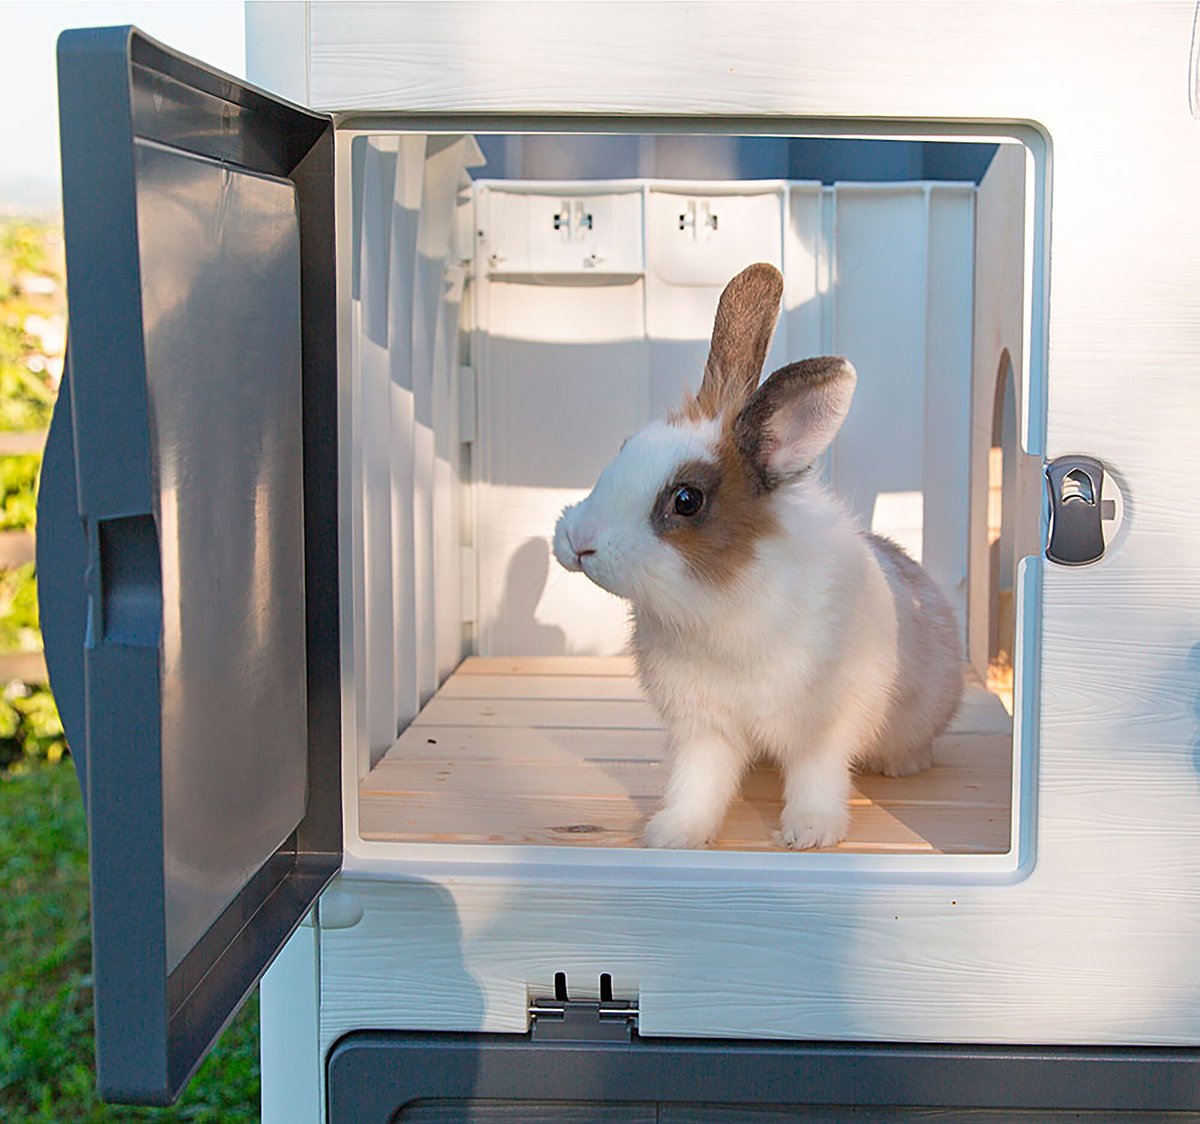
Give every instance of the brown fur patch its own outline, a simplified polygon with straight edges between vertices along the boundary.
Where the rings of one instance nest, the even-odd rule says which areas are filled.
[[[657,498],[650,518],[656,534],[680,552],[692,573],[718,586],[732,583],[753,560],[757,541],[780,531],[760,466],[748,455],[756,450],[743,447],[745,432],[739,429],[739,420],[756,390],[778,316],[783,292],[783,277],[774,266],[760,262],[742,271],[727,284],[719,300],[703,379],[697,395],[686,394],[681,407],[668,418],[674,424],[693,424],[712,419],[723,419],[714,459],[684,464]],[[674,494],[683,484],[698,487],[705,493],[705,503],[697,514],[687,518],[674,512]]]
[[[776,420],[783,411],[790,408],[794,415],[791,426],[812,433],[820,447],[814,455],[818,455],[833,437],[848,411],[856,380],[854,369],[843,357],[823,356],[794,362],[774,372],[751,397],[732,423],[732,439],[755,475],[761,490],[768,492],[786,479],[770,467],[771,455],[778,443]]]
[[[693,574],[718,586],[728,585],[742,573],[754,557],[756,545],[761,538],[778,533],[779,527],[767,493],[760,487],[757,476],[734,440],[734,423],[737,413],[727,414],[713,460],[695,461],[681,467],[674,479],[658,494],[651,517],[655,532],[681,554]],[[699,514],[689,517],[678,516],[673,509],[674,492],[685,484],[701,488],[705,494],[705,502]]]
[[[783,277],[775,267],[766,263],[757,263],[746,268],[727,284],[719,299],[704,376],[697,396],[687,394],[680,408],[669,420],[691,422],[716,418],[728,410],[737,408],[757,386],[778,315],[783,291]]]

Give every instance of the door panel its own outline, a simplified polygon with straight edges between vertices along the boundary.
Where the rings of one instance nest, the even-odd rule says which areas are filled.
[[[126,27],[66,32],[59,43],[65,226],[71,321],[69,392],[58,404],[39,513],[44,535],[81,548],[43,556],[42,616],[70,623],[47,630],[48,661],[86,789],[92,881],[98,1080],[105,1099],[162,1103],[173,1098],[339,864],[341,839],[336,519],[336,414],[331,123],[179,57]]]

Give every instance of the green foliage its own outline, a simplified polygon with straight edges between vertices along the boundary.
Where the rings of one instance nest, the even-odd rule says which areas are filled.
[[[23,760],[56,762],[62,758],[67,748],[63,727],[52,695],[47,687],[11,681],[0,695],[0,770],[15,765]]]
[[[35,762],[0,777],[0,885],[5,887],[4,907],[0,912],[0,1119],[13,1124],[58,1124],[65,1121],[110,1124],[136,1121],[238,1124],[258,1120],[259,1076],[256,996],[252,999],[225,1033],[176,1106],[166,1109],[136,1109],[106,1106],[96,1097],[93,1065],[92,1006],[85,821],[73,769],[65,761],[56,765]]]
[[[41,460],[39,454],[21,454],[0,457],[0,530],[33,530],[36,520],[36,492]]]
[[[9,357],[14,350],[11,330],[4,324],[0,329],[0,430],[13,431],[46,429],[49,425],[55,396],[43,380],[17,363],[12,362]]]
[[[61,359],[57,342],[46,353],[47,337],[37,333],[63,315],[63,295],[60,234],[55,226],[10,218],[0,221],[0,430],[34,430],[47,428],[55,396],[50,373]]]
[[[20,566],[0,570],[0,651],[40,651],[39,613],[34,563],[28,563]]]

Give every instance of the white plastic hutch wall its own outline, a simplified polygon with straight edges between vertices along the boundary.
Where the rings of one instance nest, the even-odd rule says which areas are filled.
[[[1200,524],[1195,515],[1196,356],[1200,354],[1200,108],[1190,3],[542,5],[324,2],[247,4],[248,79],[336,118],[344,839],[343,871],[262,980],[264,1121],[311,1124],[324,1119],[324,1058],[353,1029],[524,1033],[531,996],[551,994],[559,971],[584,995],[608,972],[616,995],[637,1000],[642,1036],[905,1042],[1200,1045],[1200,778],[1196,761],[1200,636]],[[669,408],[699,372],[717,291],[736,270],[757,259],[782,266],[788,285],[770,364],[829,351],[848,354],[862,373],[855,409],[825,469],[862,521],[894,534],[920,555],[957,607],[969,661],[984,675],[989,657],[988,465],[998,380],[1012,368],[1016,456],[1004,488],[1022,517],[1005,549],[1016,580],[1016,696],[1011,843],[1006,853],[973,855],[792,854],[379,842],[361,835],[359,784],[463,656],[612,655],[624,644],[621,606],[552,566],[545,545],[559,507],[582,494],[626,433]],[[487,135],[596,134],[951,139],[1000,145],[982,181],[860,184],[697,176],[530,179],[482,163]],[[1125,517],[1097,563],[1070,569],[1043,560],[1042,463],[1068,453],[1101,458]],[[588,214],[595,226],[553,232],[552,216]]]
[[[354,465],[341,531],[346,552],[346,854],[343,876],[263,981],[264,1109],[268,1119],[318,1119],[323,1055],[350,1028],[525,1031],[529,995],[550,992],[555,971],[584,982],[611,971],[618,994],[637,994],[641,1033],[848,1040],[1195,1044],[1200,1041],[1200,916],[1194,906],[1200,795],[1195,759],[1200,538],[1191,480],[1200,404],[1188,377],[1200,344],[1200,230],[1193,219],[1198,147],[1191,5],[699,5],[628,8],[472,5],[249,4],[249,77],[341,119],[342,372],[346,463]],[[1091,451],[1120,479],[1128,506],[1124,539],[1098,565],[1074,571],[1042,563],[1034,546],[1022,567],[1019,741],[1027,770],[1011,871],[856,868],[844,857],[789,856],[722,869],[710,855],[619,854],[612,862],[531,863],[518,847],[483,856],[373,847],[355,838],[355,792],[363,761],[379,746],[372,717],[382,707],[387,739],[457,657],[455,618],[447,616],[444,654],[418,622],[419,650],[405,652],[383,617],[378,645],[369,637],[380,602],[369,594],[372,504],[387,506],[387,471],[365,463],[378,424],[399,456],[436,438],[419,425],[407,436],[409,395],[372,373],[364,296],[354,302],[349,244],[373,245],[350,221],[353,138],[494,113],[549,127],[557,115],[590,116],[644,132],[646,116],[794,133],[1012,138],[1025,193],[975,198],[974,332],[943,342],[960,372],[969,346],[977,394],[988,393],[1005,350],[1018,377],[1021,445],[1034,458]],[[479,273],[477,324],[503,311],[535,338],[555,322],[559,302],[586,299],[633,356],[614,364],[612,348],[589,374],[606,422],[615,410],[628,430],[673,398],[677,368],[657,384],[654,286],[648,262],[646,288],[525,289],[503,296]],[[497,615],[493,594],[516,551],[489,516],[487,471],[475,494],[481,651],[537,651],[538,639]],[[588,412],[552,395],[559,372],[546,368],[497,405],[478,384],[480,434],[537,401],[538,442],[569,434]],[[772,354],[800,355],[868,342],[789,313]],[[966,461],[966,434],[947,426],[946,467],[970,478],[971,503],[946,518],[979,518],[987,474]],[[887,319],[919,333],[968,287],[952,275],[945,291]],[[708,299],[733,263],[721,262],[677,322],[690,342],[704,339]],[[567,628],[589,590],[526,604],[540,625]],[[565,494],[541,495],[517,538],[539,537]],[[937,558],[938,576],[961,605],[968,558]],[[771,185],[765,195],[776,209],[828,198],[799,186]],[[945,232],[969,245],[945,256],[951,270],[969,263],[971,237],[950,218]],[[408,180],[383,207],[416,209],[419,185]],[[608,622],[578,650],[611,651],[617,633]],[[911,190],[919,226],[940,193]],[[421,594],[404,591],[392,612],[421,614]],[[1018,247],[988,233],[1016,222],[1025,236]],[[519,359],[490,353],[498,384]],[[781,250],[773,226],[749,260]],[[839,219],[852,213],[854,191],[837,194]],[[435,347],[427,324],[412,330],[417,346]],[[944,206],[967,211],[973,202],[947,191]],[[586,446],[589,472],[610,451]],[[392,410],[365,405],[372,393],[390,397]],[[392,277],[415,274],[391,257]]]

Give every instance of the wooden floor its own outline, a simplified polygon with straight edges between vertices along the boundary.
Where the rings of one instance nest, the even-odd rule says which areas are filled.
[[[638,846],[645,820],[657,809],[666,774],[666,739],[653,710],[640,694],[629,659],[592,657],[476,658],[464,662],[361,784],[360,825],[363,838],[394,841],[549,844],[617,847]],[[994,853],[1008,850],[1011,782],[1011,720],[996,696],[969,677],[960,713],[935,748],[935,766],[908,778],[856,777],[850,835],[836,850],[857,852]],[[778,773],[766,765],[750,771],[713,847],[726,850],[773,850],[781,803]]]

